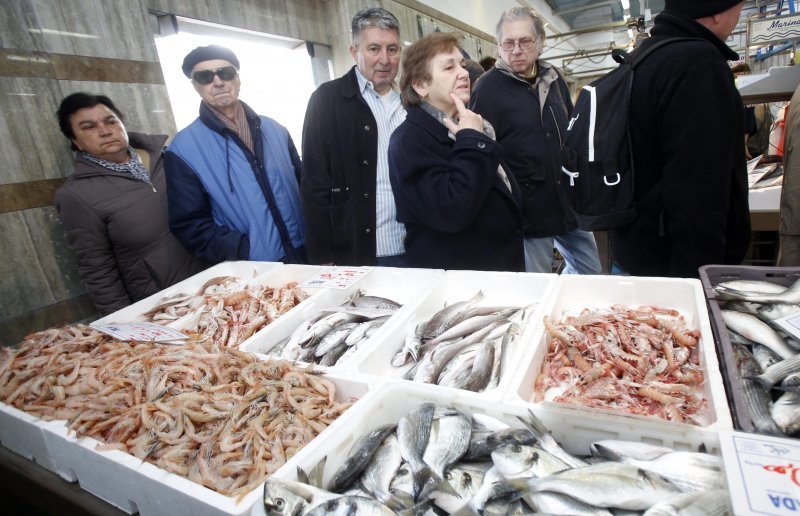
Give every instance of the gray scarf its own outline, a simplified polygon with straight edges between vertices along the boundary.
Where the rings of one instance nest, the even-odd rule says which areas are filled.
[[[117,163],[103,159],[88,153],[81,151],[79,155],[91,162],[110,170],[117,172],[126,174],[136,179],[146,183],[151,184],[151,180],[149,172],[144,166],[140,158],[134,149],[129,146],[128,149],[129,161],[122,163]]]
[[[446,114],[427,102],[423,101],[420,105],[421,108],[436,119],[443,125],[444,118],[450,118],[454,123],[458,124],[458,119]],[[485,118],[483,121],[483,133],[492,140],[496,141],[496,137],[494,128]],[[511,186],[506,172],[501,165],[498,165],[497,173],[509,190],[511,192]],[[456,139],[455,135],[448,130],[448,135],[452,140]]]

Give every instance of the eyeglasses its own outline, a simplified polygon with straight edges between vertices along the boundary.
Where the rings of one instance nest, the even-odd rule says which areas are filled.
[[[511,51],[517,46],[523,50],[527,50],[532,48],[536,42],[536,40],[528,38],[524,38],[517,41],[513,40],[506,40],[501,42],[501,48],[506,51]]]
[[[226,66],[213,70],[202,70],[195,72],[192,76],[193,81],[199,84],[204,85],[212,83],[215,75],[224,81],[229,81],[234,79],[237,75],[237,69],[233,66]]]

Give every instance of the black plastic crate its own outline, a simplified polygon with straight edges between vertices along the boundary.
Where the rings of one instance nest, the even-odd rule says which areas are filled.
[[[747,266],[707,265],[699,268],[700,278],[708,306],[721,371],[734,427],[745,432],[758,433],[754,428],[750,414],[744,403],[741,382],[727,329],[722,318],[720,305],[726,301],[717,300],[714,286],[725,281],[740,280],[749,280],[766,281],[788,287],[800,278],[800,267],[769,267]]]

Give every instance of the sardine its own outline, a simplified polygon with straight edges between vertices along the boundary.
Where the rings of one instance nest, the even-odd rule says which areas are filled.
[[[780,292],[762,293],[750,291],[743,291],[725,287],[720,284],[715,287],[716,292],[721,295],[723,299],[738,299],[746,301],[762,303],[777,303],[800,304],[800,279],[791,286]]]
[[[300,345],[305,348],[316,344],[334,328],[342,324],[364,320],[361,316],[353,314],[341,313],[333,313],[320,319],[311,325],[299,340]]]
[[[370,498],[359,496],[341,496],[324,502],[305,514],[308,516],[395,516],[395,512],[379,502]]]
[[[370,494],[377,500],[395,511],[404,509],[405,505],[389,492],[391,482],[401,465],[402,461],[399,444],[396,436],[393,434],[386,437],[381,445],[376,451],[372,459],[362,475],[361,484],[364,490]]]
[[[466,336],[473,333],[479,329],[483,328],[493,322],[505,319],[517,310],[512,308],[493,313],[486,315],[476,315],[464,320],[450,328],[431,340],[432,345],[443,341]]]
[[[270,476],[265,481],[263,495],[263,502],[265,511],[268,516],[280,516],[304,514],[327,501],[340,497],[341,495],[333,493],[301,483],[282,480],[274,476]]]
[[[530,492],[550,491],[563,493],[588,504],[600,507],[615,508],[644,511],[660,501],[680,491],[676,486],[653,473],[625,464],[613,462],[605,462],[566,470],[544,478],[533,478],[525,480]],[[515,481],[508,481],[513,486]]]
[[[766,346],[754,344],[751,349],[753,357],[762,371],[774,364],[779,362],[783,359]]]
[[[329,490],[333,492],[340,492],[348,488],[362,473],[368,465],[373,456],[386,437],[395,430],[396,424],[386,424],[371,431],[362,437],[355,446],[350,455],[334,475]]]
[[[344,342],[346,338],[359,324],[358,322],[351,322],[338,325],[325,335],[317,345],[315,351],[315,356],[320,357],[324,355],[331,350],[341,345],[346,345]]]
[[[550,432],[532,411],[528,410],[528,419],[517,417],[534,435],[537,439],[540,446],[546,451],[555,456],[571,467],[576,468],[588,465],[586,462],[566,452],[556,441]]]
[[[363,322],[353,329],[346,337],[345,342],[348,346],[352,346],[362,340],[372,327],[378,328],[384,324],[389,318],[389,316],[384,316],[375,319]]]
[[[713,490],[699,493],[683,493],[667,498],[656,504],[646,511],[643,516],[729,516],[733,514],[730,504],[730,494],[724,490]]]
[[[465,319],[467,315],[467,309],[478,302],[483,299],[484,295],[482,291],[478,291],[478,293],[469,300],[454,303],[439,310],[426,324],[423,334],[423,338],[427,340],[434,338]]]
[[[349,348],[343,341],[341,343],[320,357],[319,357],[319,365],[325,367],[331,367],[337,364],[340,359]]]
[[[752,280],[734,280],[725,282],[717,284],[714,288],[716,292],[733,290],[738,292],[756,294],[777,294],[785,291],[786,287],[771,282]]]
[[[431,351],[424,356],[414,378],[415,382],[433,383],[438,377],[442,370],[450,360],[472,344],[478,342],[490,332],[498,322],[494,322],[469,336],[452,343],[441,343]]]
[[[509,445],[531,445],[536,443],[536,437],[529,431],[525,429],[513,428],[509,428],[493,432],[473,431],[467,452],[464,456],[464,460],[475,460],[485,458],[489,458],[493,451],[499,448]]]
[[[718,456],[702,453],[675,451],[661,455],[651,460],[640,460],[620,455],[610,449],[605,448],[601,445],[596,445],[603,457],[642,469],[658,475],[667,480],[684,492],[693,492],[719,489],[724,487],[724,478],[721,468],[721,463]]]
[[[461,387],[463,389],[475,392],[480,392],[485,388],[489,381],[491,376],[493,366],[495,350],[494,342],[484,342],[478,345],[477,352],[473,364],[471,373],[466,379]]]
[[[722,315],[727,327],[747,338],[766,346],[784,359],[794,356],[796,352],[789,347],[775,332],[772,328],[762,321],[751,315],[729,310],[722,310]]]
[[[785,435],[791,436],[800,431],[800,392],[784,392],[773,404],[771,411],[772,417],[777,425]]]
[[[758,310],[759,314],[768,319],[772,320],[776,320],[794,313],[800,311],[800,305],[794,304],[779,303],[777,304],[766,304],[759,307]]]
[[[593,443],[590,447],[592,456],[609,460],[618,460],[615,457],[621,456],[638,460],[652,460],[657,458],[666,453],[670,453],[674,451],[673,449],[668,447],[639,442],[619,440],[601,440]],[[613,455],[606,454],[610,451]]]
[[[472,372],[478,345],[473,345],[464,350],[449,361],[440,374],[436,381],[437,385],[453,388],[461,388],[467,380]]]
[[[761,371],[750,352],[743,345],[733,345],[733,351],[739,376],[741,380],[746,409],[755,429],[760,432],[775,435],[781,435],[779,430],[770,414],[771,398],[767,392],[751,378],[757,376]]]
[[[403,459],[409,464],[412,472],[413,490],[412,494],[414,501],[418,500],[423,486],[432,473],[431,469],[422,458],[429,440],[435,407],[433,403],[426,403],[415,408],[407,415],[401,418],[397,426],[397,435]]]
[[[751,378],[759,383],[766,389],[770,389],[776,384],[780,383],[783,379],[792,374],[800,372],[800,353],[770,366],[759,375]]]
[[[529,446],[512,444],[498,448],[491,453],[492,460],[498,470],[506,479],[517,478],[544,477],[571,468],[566,463],[537,446]]]
[[[469,446],[471,427],[470,420],[460,412],[454,409],[449,409],[441,414],[437,414],[438,418],[433,420],[430,436],[423,457],[424,462],[428,464],[438,479],[443,479],[446,471],[465,454]]]

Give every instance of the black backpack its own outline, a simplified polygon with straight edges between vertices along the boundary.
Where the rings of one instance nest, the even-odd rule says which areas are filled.
[[[646,57],[663,46],[680,41],[703,41],[696,38],[675,38],[664,39],[630,54],[620,50],[613,50],[612,55],[619,67],[581,89],[568,127],[562,151],[562,173],[558,177],[558,190],[566,210],[571,211],[581,229],[589,231],[617,229],[630,223],[635,217],[633,152],[630,135],[629,120],[630,98],[635,69]]]

